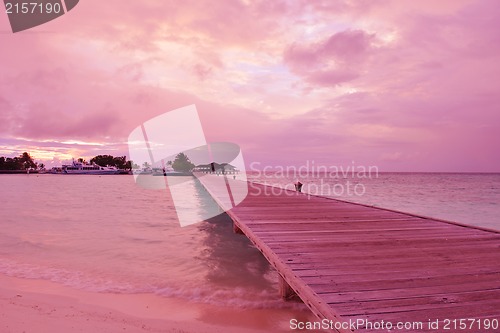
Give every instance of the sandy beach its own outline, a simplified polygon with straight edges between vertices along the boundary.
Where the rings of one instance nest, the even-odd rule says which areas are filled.
[[[234,332],[255,333],[289,331],[288,325],[290,318],[282,310],[257,310],[221,308],[203,304],[195,304],[180,300],[161,297],[149,294],[123,295],[125,294],[94,293],[76,290],[47,281],[16,278],[0,275],[0,331],[4,333],[33,332],[91,332],[95,333],[134,332],[175,332],[180,333],[199,332]]]

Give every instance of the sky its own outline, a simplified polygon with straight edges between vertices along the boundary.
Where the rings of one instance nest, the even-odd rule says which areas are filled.
[[[16,156],[26,150],[50,167],[80,157],[89,158],[99,154],[128,155],[127,138],[134,129],[153,117],[195,103],[208,142],[227,141],[240,145],[246,163],[261,166],[344,165],[377,166],[380,171],[467,172],[500,172],[500,6],[496,0],[467,1],[463,0],[418,1],[383,0],[335,1],[252,1],[248,0],[188,1],[145,0],[141,1],[105,0],[85,0],[66,15],[33,29],[12,34],[6,13],[0,13],[0,156]]]

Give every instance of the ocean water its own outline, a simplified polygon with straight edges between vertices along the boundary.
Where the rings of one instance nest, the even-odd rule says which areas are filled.
[[[137,186],[131,176],[33,175],[0,175],[0,274],[24,278],[45,279],[75,288],[96,292],[129,293],[152,293],[160,296],[181,298],[189,301],[241,308],[292,308],[307,311],[303,305],[283,302],[279,299],[277,275],[260,253],[244,236],[233,233],[230,219],[223,214],[201,223],[181,228],[178,223],[172,201],[166,191],[145,189]],[[281,187],[290,187],[298,178],[304,185],[304,192],[321,195],[328,195],[346,200],[385,207],[500,230],[500,174],[423,174],[389,173],[365,178],[355,177],[331,177],[317,174],[293,175],[252,173],[248,176],[253,181]],[[194,215],[213,208],[212,200],[199,184],[186,186],[184,197],[177,203],[191,207]]]
[[[247,308],[287,307],[278,297],[277,276],[266,261],[244,236],[233,234],[231,220],[224,214],[195,225],[180,228],[171,199],[166,191],[144,189],[136,185],[132,176],[52,175],[0,175],[0,201],[1,205],[0,230],[0,273],[23,278],[45,279],[76,288],[96,292],[131,293],[152,293],[167,297],[176,297],[209,304]],[[213,209],[212,200],[200,186],[187,188],[183,204],[193,206],[193,214],[204,209]]]
[[[327,196],[347,201],[354,202],[397,210],[495,230],[500,230],[500,174],[448,173],[352,173],[300,172],[254,172],[249,175],[249,179],[255,182],[277,187],[292,189],[295,182],[299,181],[303,184],[303,192],[315,195]]]

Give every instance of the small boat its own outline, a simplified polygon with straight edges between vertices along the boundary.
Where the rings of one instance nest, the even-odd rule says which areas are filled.
[[[62,167],[52,167],[48,172],[48,173],[55,174],[62,174],[63,172]]]
[[[153,169],[147,167],[145,168],[137,169],[133,169],[132,172],[135,175],[146,175],[151,174],[153,173]]]
[[[168,168],[159,169],[161,168],[154,168],[153,171],[152,175],[155,176],[191,176],[193,175],[192,172],[184,172],[176,171],[172,168],[170,167],[166,167]]]
[[[119,174],[123,171],[113,166],[108,166],[104,167],[94,163],[90,164],[85,162],[79,161],[77,162],[73,161],[72,165],[62,165],[60,169],[56,169],[56,172],[52,173],[67,174],[79,174],[96,175]]]

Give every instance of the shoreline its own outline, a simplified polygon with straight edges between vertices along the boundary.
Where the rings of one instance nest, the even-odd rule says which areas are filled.
[[[18,174],[38,174],[40,173],[39,170],[35,170],[27,172],[29,171],[25,170],[0,170],[0,174],[5,174],[9,175]]]
[[[171,332],[182,333],[215,332],[228,333],[236,331],[244,333],[290,332],[289,322],[293,317],[302,320],[313,320],[314,316],[303,311],[286,309],[238,309],[191,302],[183,300],[163,297],[152,294],[125,294],[97,293],[73,289],[50,281],[12,277],[0,274],[0,331],[5,333],[30,332],[91,332],[95,333],[136,332]]]

